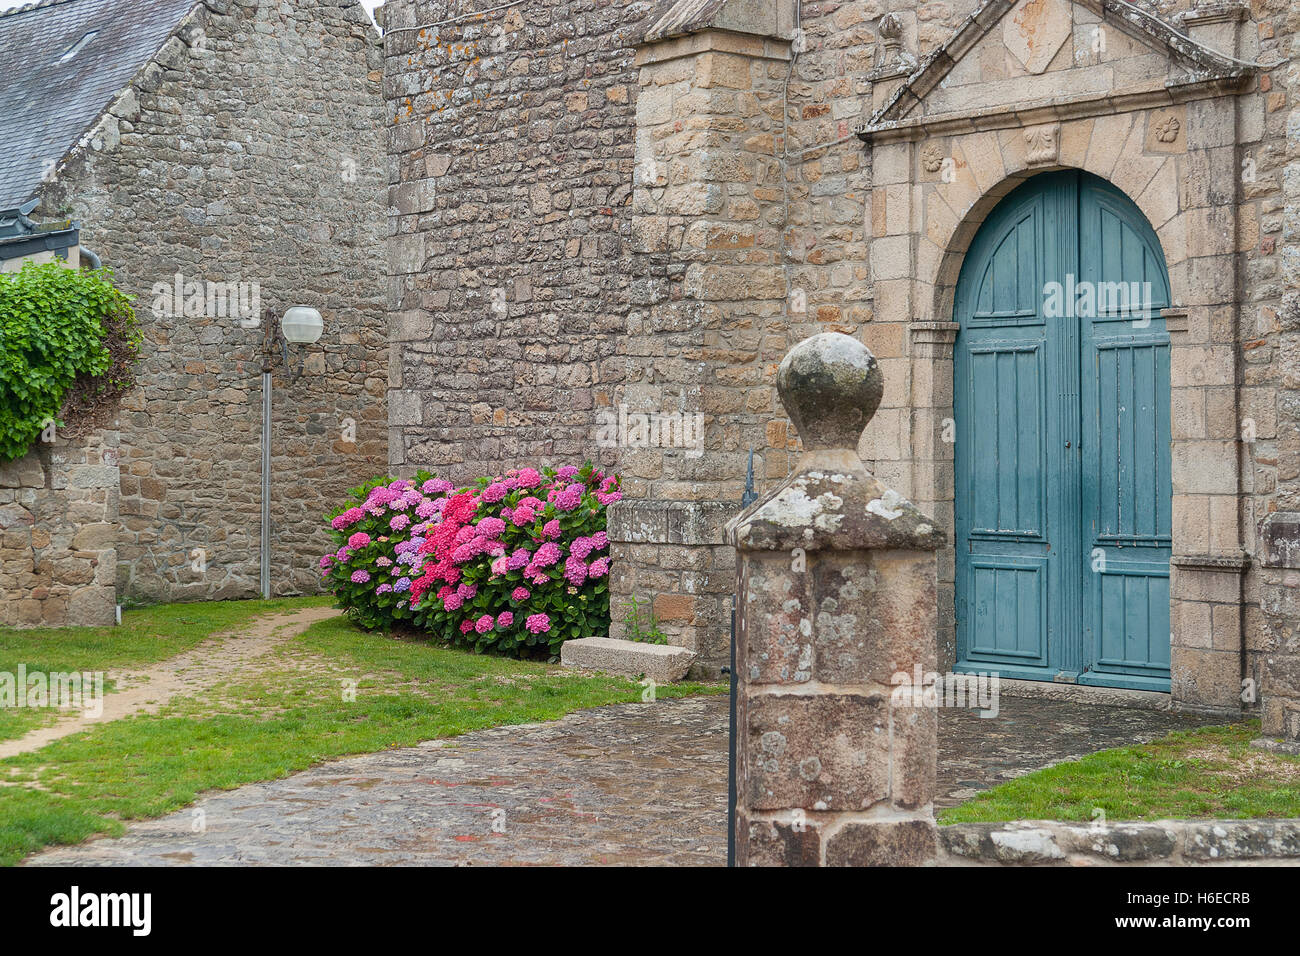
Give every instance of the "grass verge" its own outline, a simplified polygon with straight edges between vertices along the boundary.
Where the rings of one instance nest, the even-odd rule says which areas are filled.
[[[162,605],[124,612],[119,627],[14,629],[0,627],[0,673],[17,674],[21,664],[27,673],[96,672],[144,667],[183,652],[213,636],[234,631],[262,616],[314,606],[329,606],[334,600],[329,596],[261,601],[235,601]],[[0,707],[0,740],[14,739],[55,720],[58,713],[49,709]],[[112,681],[105,681],[105,692],[112,690]]]
[[[1222,818],[1300,817],[1300,758],[1250,749],[1249,742],[1260,735],[1260,724],[1256,721],[1176,732],[1146,745],[1110,749],[1034,772],[994,787],[959,806],[940,812],[939,823],[992,822],[1026,819],[1091,822],[1099,809],[1107,820]]]

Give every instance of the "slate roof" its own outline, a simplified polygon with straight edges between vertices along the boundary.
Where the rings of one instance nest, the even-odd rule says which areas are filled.
[[[158,50],[185,15],[197,5],[198,0],[45,0],[0,14],[0,209],[14,208],[35,195],[48,162],[61,160],[139,70]],[[92,31],[98,31],[73,57],[62,61],[64,55]]]

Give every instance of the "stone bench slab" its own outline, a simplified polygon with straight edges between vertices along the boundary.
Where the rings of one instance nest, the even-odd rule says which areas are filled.
[[[681,680],[685,676],[696,657],[695,653],[685,648],[599,637],[565,641],[561,647],[561,664],[566,667],[590,669],[633,678],[643,676],[658,683],[668,683]]]

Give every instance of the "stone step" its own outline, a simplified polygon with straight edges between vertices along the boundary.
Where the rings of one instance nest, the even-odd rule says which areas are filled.
[[[671,683],[684,678],[697,654],[685,648],[599,637],[565,641],[561,647],[561,664],[566,667],[588,669],[635,678],[643,676],[657,683]]]

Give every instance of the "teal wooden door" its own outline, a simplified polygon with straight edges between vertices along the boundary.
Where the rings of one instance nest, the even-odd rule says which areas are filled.
[[[1158,239],[1138,209],[1120,191],[1091,175],[1073,171],[1037,176],[1004,199],[981,227],[965,260],[955,299],[955,319],[961,326],[955,354],[956,480],[955,484],[957,669],[998,672],[1004,677],[1169,690],[1170,430],[1168,336],[1159,310],[1169,305],[1169,284]]]

